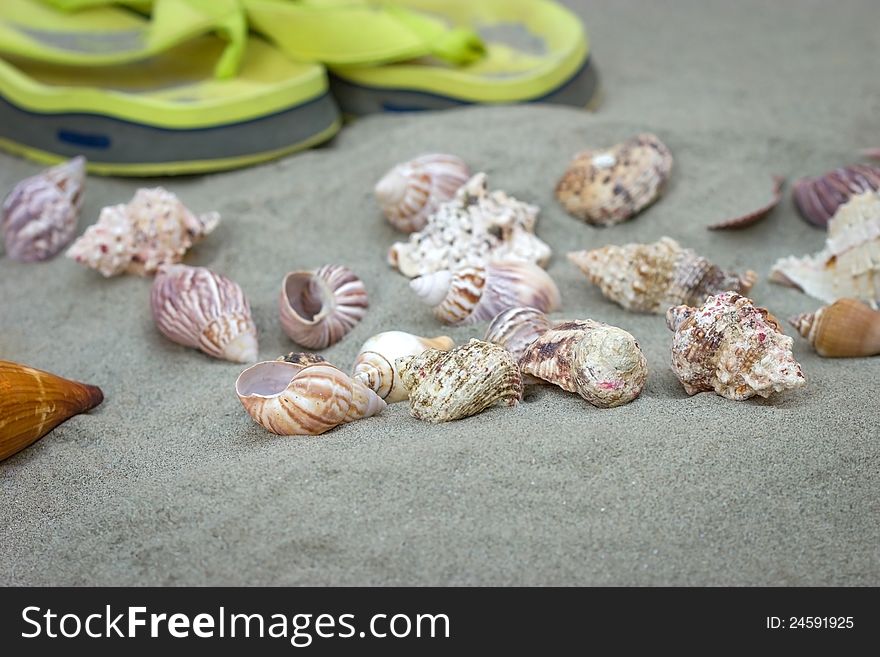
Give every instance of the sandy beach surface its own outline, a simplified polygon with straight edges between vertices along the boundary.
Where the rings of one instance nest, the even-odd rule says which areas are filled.
[[[399,237],[379,216],[371,186],[390,165],[428,150],[454,152],[490,175],[490,185],[543,207],[537,233],[555,249],[549,270],[562,290],[563,308],[555,317],[590,317],[624,327],[640,340],[652,372],[641,398],[623,407],[601,411],[560,390],[540,386],[515,409],[495,408],[464,421],[434,426],[410,418],[407,403],[315,438],[273,437],[251,421],[233,393],[240,367],[173,344],[157,334],[149,314],[149,280],[129,276],[107,280],[63,257],[41,265],[21,265],[0,256],[0,357],[102,386],[107,401],[92,413],[74,418],[0,466],[0,585],[350,584],[354,585],[489,584],[514,585],[880,585],[880,359],[823,360],[799,337],[794,349],[808,379],[807,388],[767,400],[733,402],[709,393],[688,398],[669,367],[670,334],[662,317],[630,314],[605,300],[564,257],[567,250],[672,236],[723,266],[762,275],[751,296],[781,317],[817,308],[820,302],[765,280],[777,257],[819,251],[825,235],[798,219],[789,196],[765,222],[741,232],[709,232],[704,226],[766,203],[773,173],[795,178],[857,161],[859,148],[880,145],[880,88],[871,55],[880,49],[880,4],[873,2],[608,2],[576,3],[587,22],[606,93],[599,113],[549,106],[470,108],[443,113],[370,117],[347,127],[329,146],[264,166],[221,175],[162,181],[195,211],[219,210],[223,224],[186,259],[236,279],[248,295],[260,333],[260,357],[268,360],[295,349],[278,326],[276,297],[285,272],[332,263],[347,264],[365,281],[371,311],[347,338],[323,354],[347,370],[363,340],[384,329],[450,335],[459,341],[482,336],[485,326],[449,330],[439,325],[385,262],[386,248]],[[673,178],[662,202],[631,222],[596,230],[566,215],[554,200],[553,186],[576,149],[612,144],[640,131],[655,131],[677,158]],[[139,181],[90,178],[79,231],[96,220],[100,207],[129,200]],[[0,155],[0,191],[40,167]]]

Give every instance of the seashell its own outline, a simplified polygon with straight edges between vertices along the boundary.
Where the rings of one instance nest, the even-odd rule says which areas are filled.
[[[826,303],[830,303],[842,298],[855,298],[866,302],[874,308],[880,300],[880,193],[868,192],[853,197],[840,207],[829,222],[825,248],[817,254],[800,258],[792,256],[779,259],[772,268],[769,279],[773,282],[794,287]]]
[[[725,292],[707,299],[699,308],[683,305],[670,308],[666,315],[667,325],[674,333],[672,345],[672,368],[689,395],[714,390],[717,394],[732,400],[744,400],[756,395],[767,398],[772,393],[802,387],[805,383],[805,378],[791,351],[793,340],[782,333],[779,323],[766,309],[755,306],[751,300],[733,292]]]
[[[139,189],[129,203],[106,207],[102,210],[97,223],[89,227],[67,252],[67,256],[84,265],[98,271],[106,277],[127,273],[139,275],[152,275],[163,264],[179,263],[189,248],[215,229],[221,219],[215,211],[198,217],[188,210],[174,194],[159,187],[150,189]]]
[[[51,259],[70,243],[74,236],[79,215],[82,207],[85,178],[85,159],[81,156],[48,169],[17,184],[4,201],[0,226],[4,238],[6,251],[11,259],[23,262],[33,262]]]
[[[520,369],[508,351],[497,345],[473,339],[466,344],[447,351],[429,349],[417,355],[397,359],[396,366],[409,396],[412,416],[418,419],[436,423],[454,420],[474,415],[499,402],[513,407],[522,399],[523,387]]]
[[[520,306],[529,306],[546,313],[559,308],[560,294],[555,282],[542,268],[529,263],[512,261],[490,263],[485,266],[466,266],[453,271],[441,271],[412,280],[409,285],[423,303],[433,307],[434,316],[443,323],[453,325],[468,325],[492,319],[501,311]]]
[[[669,307],[681,303],[701,304],[708,296],[729,290],[747,293],[758,279],[754,271],[748,271],[741,275],[726,272],[691,250],[682,247],[673,238],[663,237],[658,242],[650,244],[631,243],[622,246],[610,245],[597,249],[569,253],[568,257],[602,292],[604,296],[630,311],[661,314]]]
[[[557,324],[544,333],[528,347],[519,362],[524,373],[554,384],[570,392],[575,392],[591,404],[600,408],[609,408],[629,403],[639,396],[647,379],[647,361],[634,337],[623,329],[587,319],[564,322]]]
[[[319,435],[341,424],[375,415],[386,407],[386,403],[371,390],[329,363],[323,362],[309,362],[314,355],[308,354],[297,363],[281,360],[260,362],[242,372],[236,382],[236,391],[243,406],[255,421],[269,431],[279,435]]]
[[[841,205],[847,203],[853,196],[880,189],[880,168],[863,163],[836,169],[821,176],[801,178],[794,182],[792,194],[795,205],[802,218],[816,226],[825,227]]]
[[[556,187],[556,197],[569,214],[590,224],[606,226],[623,222],[645,209],[660,197],[672,170],[673,158],[668,148],[653,134],[643,133],[607,149],[582,151],[576,155]]]
[[[519,361],[529,346],[551,327],[551,323],[544,313],[532,307],[513,307],[499,313],[494,317],[485,334],[484,340],[501,346],[510,352],[515,360]]]
[[[0,361],[0,461],[9,457],[33,443],[73,416],[93,409],[103,401],[103,393],[98,387],[65,379],[52,374],[8,361]]]
[[[394,364],[397,358],[417,355],[428,349],[447,351],[454,347],[454,342],[449,336],[439,336],[432,338],[426,338],[400,331],[389,331],[375,335],[366,341],[359,352],[353,368],[353,377],[374,391],[389,404],[408,399],[408,393],[401,381]]]
[[[182,265],[161,265],[151,287],[151,308],[154,321],[159,331],[170,340],[181,345],[198,349],[210,356],[234,362],[254,362],[258,357],[257,331],[251,316],[250,306],[241,288],[234,282],[205,268]]]
[[[411,234],[408,241],[395,243],[389,250],[388,263],[410,278],[468,265],[475,266],[498,260],[514,260],[546,265],[552,253],[550,247],[533,233],[540,208],[517,200],[502,191],[488,191],[486,173],[478,173],[459,189],[452,201],[441,204],[421,231]]]
[[[296,271],[287,274],[283,281],[279,304],[281,324],[285,332],[294,342],[311,349],[323,349],[334,344],[344,337],[365,315],[368,304],[367,292],[361,280],[347,267],[336,265],[325,265],[314,271]]]
[[[785,181],[784,176],[773,176],[774,184],[771,201],[750,213],[710,225],[707,228],[711,230],[738,229],[750,226],[760,221],[770,214],[777,206],[781,202],[782,196],[782,191]]]
[[[457,191],[471,176],[469,168],[463,160],[453,155],[441,154],[427,154],[395,166],[382,177],[375,187],[375,196],[388,222],[397,229],[407,233],[422,230],[427,222],[429,216],[443,203],[452,199]]]
[[[310,365],[324,363],[328,362],[325,358],[317,354],[301,352],[289,352],[286,356],[282,356],[276,359],[276,361],[282,361],[295,364],[304,367]]]
[[[880,355],[880,312],[855,299],[840,299],[832,304],[823,307],[812,313],[805,313],[792,317],[789,321],[803,337],[807,338],[821,357],[858,357]]]

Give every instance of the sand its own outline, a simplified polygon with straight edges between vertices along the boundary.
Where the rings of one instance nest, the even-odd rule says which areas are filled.
[[[446,332],[461,341],[482,334],[484,327],[445,330],[410,296],[405,279],[385,266],[384,251],[398,236],[379,218],[370,187],[388,166],[426,150],[453,151],[489,173],[491,184],[544,208],[537,231],[556,251],[549,270],[562,290],[564,307],[557,317],[591,317],[621,326],[640,339],[652,371],[642,398],[624,407],[599,411],[573,395],[542,386],[516,409],[496,408],[464,421],[436,426],[415,421],[401,403],[379,416],[312,438],[272,437],[250,420],[235,397],[233,383],[241,367],[176,346],[156,333],[147,307],[150,281],[130,276],[108,280],[63,258],[30,267],[0,257],[0,356],[103,386],[107,401],[90,415],[76,417],[0,467],[0,583],[35,585],[322,584],[853,585],[880,585],[880,448],[877,405],[880,360],[820,360],[800,338],[794,344],[809,386],[778,398],[737,403],[707,393],[688,398],[668,366],[670,336],[661,317],[629,314],[603,299],[563,257],[566,250],[672,236],[725,266],[763,275],[752,296],[782,318],[820,305],[799,292],[765,282],[776,257],[821,249],[824,235],[799,220],[789,198],[764,223],[739,233],[708,232],[704,225],[765,203],[772,174],[807,175],[856,160],[858,148],[880,145],[880,95],[868,54],[876,51],[880,6],[873,2],[716,2],[583,2],[607,93],[599,114],[558,107],[477,108],[437,114],[377,116],[349,125],[330,146],[258,168],[208,177],[162,181],[197,211],[219,210],[224,223],[188,260],[238,280],[249,297],[261,333],[260,356],[268,360],[293,349],[276,322],[276,295],[284,272],[334,262],[349,265],[362,277],[371,295],[371,311],[350,336],[324,354],[345,369],[367,336],[396,328],[431,336]],[[645,129],[659,134],[677,158],[673,180],[663,201],[635,220],[610,229],[593,229],[565,215],[551,192],[574,149],[616,142]],[[80,229],[93,222],[102,206],[128,200],[139,182],[91,177]],[[0,190],[38,169],[34,164],[0,157]]]

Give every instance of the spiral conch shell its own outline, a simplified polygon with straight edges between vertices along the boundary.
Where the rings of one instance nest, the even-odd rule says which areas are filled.
[[[880,298],[880,193],[866,192],[855,196],[839,208],[829,223],[825,248],[817,254],[800,258],[791,256],[780,259],[774,265],[770,274],[770,281],[800,289],[807,294],[827,303],[831,303],[841,298],[855,298],[866,302],[876,308]]]
[[[179,263],[188,249],[215,229],[220,220],[219,213],[213,212],[198,216],[189,211],[175,195],[160,187],[151,189],[139,189],[130,203],[107,207],[102,210],[98,222],[90,227],[68,250],[67,256],[84,265],[98,271],[106,277],[127,273],[147,276],[155,273],[160,265]]]
[[[412,280],[409,285],[421,301],[432,307],[435,317],[443,323],[453,325],[468,325],[492,319],[501,311],[520,306],[528,306],[544,312],[551,312],[560,306],[560,293],[553,279],[542,268],[529,263],[512,261],[490,263],[484,266],[466,266],[453,271],[441,271]]]
[[[476,414],[498,403],[514,406],[522,399],[523,385],[520,370],[510,353],[498,345],[472,339],[469,343],[447,351],[429,349],[417,355],[397,359],[396,365],[411,402],[411,415],[418,419],[436,423],[459,419]]]
[[[0,461],[27,447],[73,416],[93,409],[103,401],[103,393],[98,387],[73,381],[42,371],[7,361],[0,361]]]
[[[540,208],[517,200],[502,191],[488,191],[486,173],[478,173],[459,189],[453,200],[442,204],[429,218],[427,223],[421,231],[411,234],[409,240],[392,245],[388,254],[388,263],[410,278],[467,265],[483,265],[490,261],[503,260],[514,260],[546,265],[552,253],[550,247],[533,233]]]
[[[361,280],[347,267],[336,265],[325,265],[314,271],[297,271],[287,274],[283,282],[279,301],[280,319],[285,333],[295,342],[310,349],[323,349],[334,344],[344,337],[365,316],[368,305],[367,292]]]
[[[675,240],[665,237],[651,244],[630,243],[622,246],[610,245],[594,250],[568,253],[569,260],[580,268],[593,284],[598,285],[604,296],[629,311],[662,314],[671,306],[679,304],[700,304],[710,295],[730,290],[745,294],[750,290],[757,278],[756,272],[748,271],[742,276],[724,271],[690,249],[683,248]]]
[[[813,313],[805,313],[792,317],[789,321],[811,344],[818,355],[825,357],[859,357],[880,355],[880,311],[872,309],[861,301],[854,299],[840,299],[832,304],[821,308]]]
[[[388,331],[376,335],[368,339],[361,348],[355,362],[352,375],[375,392],[388,403],[394,403],[407,399],[408,393],[395,366],[396,359],[419,354],[428,349],[447,351],[454,346],[454,341],[449,336],[439,336],[432,338],[426,338],[400,331]]]
[[[151,307],[154,320],[159,331],[173,342],[200,350],[212,357],[237,362],[252,362],[257,359],[258,349],[257,333],[248,303],[241,288],[234,282],[205,268],[182,265],[164,265],[159,268],[151,289]]]
[[[73,239],[82,205],[85,179],[85,158],[77,157],[69,161],[48,169],[17,184],[3,203],[0,225],[4,239],[6,252],[11,259],[23,262],[32,262],[48,260],[58,254]]]
[[[518,363],[524,373],[554,384],[570,392],[575,392],[597,408],[609,408],[629,403],[639,396],[647,379],[647,361],[634,337],[623,329],[587,319],[558,323],[543,334],[528,347]]]
[[[377,200],[388,222],[398,230],[408,233],[421,230],[427,222],[430,215],[444,202],[451,200],[457,191],[471,176],[468,166],[461,158],[446,154],[427,154],[395,166],[384,175],[377,184],[374,191]]]
[[[297,362],[282,360],[260,362],[242,372],[236,382],[236,391],[243,406],[255,421],[269,431],[279,435],[319,435],[341,424],[372,416],[386,408],[386,403],[370,389],[327,362],[314,362],[307,357]]]
[[[556,187],[556,196],[565,209],[573,216],[591,224],[607,226],[622,222],[639,213],[659,198],[671,173],[673,162],[671,152],[654,134],[644,133],[631,138],[611,148],[599,150],[587,150],[577,154]]]
[[[733,292],[726,292],[709,298],[698,308],[682,305],[670,308],[666,316],[668,326],[674,333],[672,348],[672,368],[689,395],[714,390],[718,395],[734,400],[744,400],[756,395],[766,398],[773,393],[801,387],[806,383],[801,367],[792,354],[793,339],[782,333],[778,322],[766,309],[755,306],[751,300]]]

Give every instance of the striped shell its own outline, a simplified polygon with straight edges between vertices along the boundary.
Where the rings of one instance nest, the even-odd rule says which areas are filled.
[[[754,272],[748,271],[742,275],[726,272],[691,250],[683,248],[675,240],[665,236],[655,243],[643,244],[610,245],[594,250],[568,253],[569,260],[581,269],[590,281],[599,287],[603,295],[629,311],[662,314],[671,306],[684,303],[699,305],[710,295],[729,290],[747,293],[758,278]]]
[[[0,361],[0,461],[11,456],[44,436],[57,426],[75,415],[86,412],[99,405],[103,400],[103,392],[95,386],[80,383],[22,365],[6,361]]]
[[[125,273],[140,275],[153,275],[162,264],[174,264],[180,262],[188,249],[215,229],[220,220],[219,214],[213,212],[198,216],[189,211],[175,195],[159,187],[150,189],[139,189],[130,203],[107,207],[102,210],[98,222],[90,227],[67,251],[67,256],[107,277]]]
[[[529,346],[551,327],[551,323],[543,312],[531,307],[512,307],[497,314],[490,324],[484,337],[485,341],[497,344],[509,351],[515,360],[519,361]]]
[[[151,289],[151,309],[156,326],[163,335],[175,343],[198,349],[210,356],[234,362],[252,362],[257,359],[258,351],[257,333],[248,303],[241,288],[234,282],[205,268],[182,265],[167,265],[159,268]]]
[[[880,189],[880,167],[864,164],[859,164],[839,168],[817,177],[805,177],[794,182],[792,195],[795,205],[801,216],[808,222],[819,227],[825,227],[841,205],[847,203],[853,196]]]
[[[556,196],[568,213],[590,224],[607,226],[622,222],[642,211],[657,200],[661,194],[671,173],[673,162],[671,152],[654,134],[640,134],[610,148],[598,150],[586,150],[577,154],[556,187]]]
[[[880,355],[880,312],[855,299],[840,299],[832,304],[821,308],[813,313],[805,313],[792,317],[789,321],[803,337],[807,339],[814,348],[817,354],[824,357],[860,357]]]
[[[594,406],[601,408],[615,407],[631,402],[639,396],[645,384],[648,374],[647,361],[638,343],[632,335],[623,329],[587,319],[559,323],[545,332],[527,348],[519,363],[524,373],[554,384],[570,392],[575,392]]]
[[[755,306],[751,300],[732,291],[710,297],[698,307],[685,305],[669,308],[666,315],[667,325],[674,333],[672,345],[672,368],[689,395],[710,391],[732,400],[744,400],[756,395],[766,398],[773,393],[801,387],[806,384],[804,376],[792,353],[793,340],[782,333],[779,323],[766,309]]]
[[[279,300],[280,320],[285,333],[295,342],[310,349],[323,349],[334,344],[344,337],[365,316],[368,305],[367,292],[361,280],[348,268],[337,265],[325,265],[314,271],[297,271],[287,274],[283,282]]]
[[[279,360],[258,363],[242,372],[236,382],[236,392],[243,406],[256,422],[272,433],[280,435],[319,435],[341,424],[375,415],[386,407],[386,403],[371,390],[330,364],[319,362],[305,365]]]
[[[32,262],[48,260],[57,254],[73,240],[82,204],[85,179],[85,158],[77,157],[69,161],[51,168],[18,183],[3,203],[0,227],[4,239],[6,252],[11,259],[23,262]]]
[[[359,352],[354,365],[352,375],[375,392],[388,403],[394,403],[407,399],[408,394],[400,379],[400,376],[394,364],[397,358],[416,355],[430,348],[445,351],[454,347],[454,341],[447,336],[439,336],[432,338],[426,338],[400,331],[389,331],[375,335],[366,341]]]
[[[412,280],[409,285],[423,303],[433,307],[434,316],[443,323],[453,325],[468,325],[493,319],[498,313],[513,307],[528,306],[544,312],[549,312],[558,308],[560,303],[559,291],[553,279],[541,268],[528,262],[492,262],[485,266],[463,267],[455,271],[441,271]]]
[[[449,351],[427,350],[418,355],[398,359],[396,365],[409,395],[412,416],[418,419],[436,423],[459,419],[479,413],[489,407],[499,403],[514,406],[522,399],[523,385],[519,367],[507,351],[497,345],[477,340],[470,340],[468,344],[457,347]]]
[[[396,166],[386,173],[377,184],[374,191],[377,200],[388,222],[398,230],[408,233],[421,230],[427,222],[429,216],[443,203],[452,199],[457,191],[470,177],[470,171],[466,163],[456,156],[444,154],[427,154]]]

